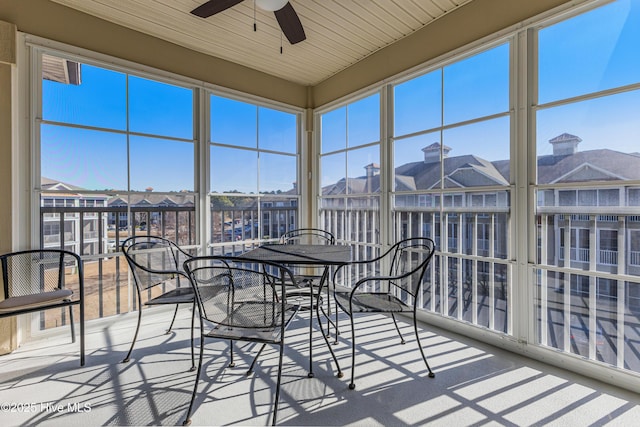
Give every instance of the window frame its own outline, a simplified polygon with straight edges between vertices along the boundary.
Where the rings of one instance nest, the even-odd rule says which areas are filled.
[[[557,267],[541,270],[538,262],[539,230],[546,230],[547,224],[539,224],[536,220],[536,209],[539,195],[552,204],[557,202],[558,194],[553,185],[536,185],[537,154],[536,147],[535,112],[540,109],[575,101],[576,99],[563,100],[543,105],[537,105],[538,86],[536,64],[537,41],[536,36],[538,30],[606,4],[612,0],[587,0],[563,5],[419,65],[398,75],[375,84],[316,109],[315,114],[343,105],[356,99],[368,90],[379,90],[384,97],[382,131],[381,173],[388,187],[382,195],[381,221],[384,234],[392,235],[390,215],[390,186],[393,182],[389,165],[393,155],[388,143],[393,137],[392,124],[390,120],[391,100],[389,85],[395,82],[402,82],[445,65],[460,58],[485,49],[506,39],[511,39],[512,61],[510,65],[510,83],[511,102],[509,114],[513,115],[511,130],[511,175],[510,180],[512,219],[508,229],[510,233],[508,241],[511,248],[506,261],[512,269],[511,280],[519,285],[512,288],[511,299],[521,306],[514,315],[512,329],[506,334],[476,330],[430,313],[418,312],[423,319],[456,331],[502,345],[506,341],[513,340],[514,344],[511,348],[519,349],[519,343],[529,343],[527,351],[564,365],[564,356],[553,349],[551,353],[539,344],[538,338],[542,333],[535,325],[535,305],[538,297],[537,280],[541,272],[548,271],[557,276],[576,274],[571,268]],[[597,365],[595,369],[601,377],[615,377],[629,384],[629,377],[624,372],[612,370],[605,366]],[[640,89],[639,83],[578,97],[588,99],[615,94],[619,90]],[[607,206],[599,206],[588,212],[593,216],[612,212]],[[594,276],[598,278],[611,279],[617,277],[611,273],[597,271]],[[563,215],[579,214],[578,210],[568,207],[562,211]],[[319,153],[320,142],[316,136],[314,153]],[[587,372],[594,368],[588,363],[586,368],[577,370]],[[579,189],[585,186],[570,184],[568,188]],[[415,196],[415,192],[406,192],[406,197]],[[601,188],[606,190],[611,184],[604,183]],[[431,229],[434,224],[429,224],[422,229]],[[542,249],[541,259],[548,255]],[[596,292],[591,292],[589,298],[595,298]],[[627,193],[624,197],[631,198],[633,194]],[[601,198],[599,192],[597,198],[598,205]],[[438,262],[438,253],[433,262]],[[639,183],[629,183],[634,187]],[[443,301],[435,302],[441,305]]]

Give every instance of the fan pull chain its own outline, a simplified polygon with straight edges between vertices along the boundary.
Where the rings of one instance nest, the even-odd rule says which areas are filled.
[[[280,54],[283,54],[283,39],[282,41],[283,37],[282,37],[283,35],[281,30],[280,35]]]
[[[255,33],[257,31],[256,14],[256,1],[254,0],[253,5],[253,15],[254,21],[253,25],[254,31]]]

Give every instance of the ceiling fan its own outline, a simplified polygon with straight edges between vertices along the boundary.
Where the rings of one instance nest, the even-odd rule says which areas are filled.
[[[255,5],[264,10],[273,11],[282,31],[292,45],[307,39],[305,33],[299,18],[290,2],[286,0],[255,0]],[[210,0],[191,11],[192,14],[203,18],[207,18],[234,6],[242,2],[244,0]]]

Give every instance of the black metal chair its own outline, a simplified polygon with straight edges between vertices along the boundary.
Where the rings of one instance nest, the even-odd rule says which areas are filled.
[[[22,314],[55,309],[59,309],[63,325],[65,321],[63,308],[69,307],[69,323],[71,328],[72,342],[75,342],[75,334],[73,312],[73,306],[79,306],[80,322],[80,363],[83,367],[85,362],[84,305],[84,284],[83,265],[79,256],[72,252],[56,249],[38,249],[8,253],[0,256],[0,264],[2,268],[2,273],[4,300],[0,301],[0,318],[15,316]]]
[[[195,370],[194,331],[195,319],[195,299],[193,290],[183,269],[183,263],[192,256],[183,250],[175,243],[168,239],[156,236],[134,236],[125,240],[122,245],[123,252],[129,266],[135,284],[138,303],[138,320],[132,343],[123,363],[128,362],[136,342],[140,327],[142,316],[142,305],[152,306],[169,304],[176,306],[173,315],[167,334],[171,332],[180,304],[190,304],[192,308],[191,341],[192,365],[191,370]],[[142,300],[144,294],[147,300]]]
[[[316,244],[333,245],[336,241],[333,234],[324,230],[312,228],[301,228],[297,229],[291,230],[281,235],[279,241],[280,244]],[[305,286],[307,287],[318,286],[322,273],[308,274],[301,273],[302,269],[298,268],[293,270],[294,276],[299,285]]]
[[[354,315],[361,313],[390,313],[403,345],[405,343],[396,320],[395,313],[412,312],[416,340],[430,377],[435,376],[428,364],[424,351],[420,343],[417,325],[416,312],[424,276],[434,252],[434,242],[428,238],[408,238],[396,243],[381,255],[371,259],[360,261],[356,261],[338,268],[334,273],[333,280],[335,286],[334,297],[339,307],[350,317],[352,337],[352,368],[350,389],[354,389],[356,345]],[[363,271],[372,272],[368,276],[360,278],[350,289],[346,290],[337,283],[349,281],[350,272],[357,273]]]
[[[300,228],[286,232],[280,236],[279,241],[282,244],[327,244],[332,245],[336,243],[336,240],[333,234],[324,230],[312,228]],[[319,277],[314,275],[310,278],[312,279]]]
[[[309,299],[308,292],[313,292],[314,299],[317,303],[322,303],[322,298],[317,291],[322,277],[322,273],[317,267],[315,272],[309,273],[311,267],[294,267],[292,270],[297,286],[303,289],[290,293],[290,297],[295,297],[301,302]],[[287,232],[281,235],[279,239],[279,244],[305,244],[334,245],[336,242],[335,236],[331,233],[324,230],[313,228],[299,228]],[[330,304],[327,304],[327,312],[325,313],[322,304],[320,306],[323,313],[329,323],[333,323],[330,318],[331,312]],[[327,300],[330,301],[330,295],[329,286],[327,286]],[[301,310],[313,308],[306,305],[301,305]],[[336,331],[336,342],[339,332],[337,326],[333,324]],[[329,324],[327,330],[329,333]]]
[[[272,424],[276,424],[281,378],[286,328],[297,312],[298,306],[286,302],[285,281],[294,281],[293,274],[284,266],[266,261],[245,260],[241,257],[207,256],[193,258],[184,262],[184,268],[188,275],[196,296],[200,321],[201,341],[198,368],[191,400],[183,425],[189,425],[202,367],[203,352],[206,339],[213,338],[225,340],[262,343],[259,350],[247,372],[247,376],[252,372],[260,353],[268,343],[279,346],[279,363],[274,402]],[[205,324],[212,326],[206,331]]]

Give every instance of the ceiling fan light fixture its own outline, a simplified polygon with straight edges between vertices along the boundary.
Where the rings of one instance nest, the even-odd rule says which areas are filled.
[[[300,42],[306,39],[306,36],[300,20],[291,3],[287,0],[254,0],[254,32],[256,28],[255,8],[258,7],[265,10],[273,12],[282,32],[292,45]],[[192,14],[205,19],[216,14],[224,11],[244,1],[245,0],[208,0],[190,12]]]
[[[268,11],[276,11],[282,9],[288,2],[288,0],[255,0],[256,6],[263,10]]]

